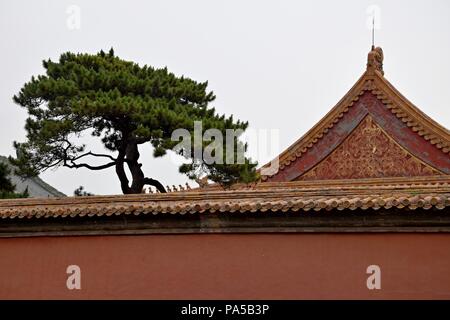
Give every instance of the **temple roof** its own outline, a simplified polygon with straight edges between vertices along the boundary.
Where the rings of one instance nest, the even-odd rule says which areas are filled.
[[[90,234],[123,234],[191,232],[297,232],[349,230],[370,231],[450,231],[450,217],[444,209],[450,206],[450,132],[428,117],[397,91],[384,77],[382,49],[374,47],[368,56],[367,69],[352,88],[331,111],[309,131],[279,156],[279,170],[270,174],[264,174],[267,165],[260,169],[261,181],[251,184],[237,184],[226,190],[217,184],[195,189],[159,194],[76,197],[49,199],[0,200],[0,236],[33,235]],[[300,214],[313,211],[314,215]],[[391,219],[384,219],[387,213]]]
[[[315,126],[272,161],[261,169],[262,181],[290,181],[299,180],[344,179],[446,175],[450,175],[450,132],[426,115],[408,100],[384,77],[383,64],[383,51],[379,48],[372,48],[368,55],[367,69],[357,82],[349,91]],[[264,170],[277,162],[279,170],[265,174]]]

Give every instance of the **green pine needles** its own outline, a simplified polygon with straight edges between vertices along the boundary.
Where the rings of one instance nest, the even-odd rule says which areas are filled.
[[[183,128],[193,133],[195,121],[201,121],[203,130],[214,128],[225,134],[226,129],[246,129],[249,123],[216,114],[216,110],[208,105],[215,100],[214,92],[207,92],[207,82],[202,83],[183,77],[177,77],[165,68],[156,69],[146,65],[140,66],[133,62],[123,60],[116,56],[111,48],[110,53],[86,54],[63,53],[57,63],[50,60],[43,61],[46,74],[31,78],[13,98],[16,103],[27,109],[29,116],[26,122],[27,140],[23,143],[13,142],[17,152],[17,159],[10,159],[18,168],[16,172],[22,176],[34,176],[47,169],[62,166],[70,168],[86,168],[92,170],[99,170],[114,167],[124,194],[140,193],[145,185],[152,185],[162,192],[166,192],[162,183],[143,174],[139,160],[139,147],[149,142],[154,146],[154,157],[162,157],[179,142],[171,139],[173,130]],[[193,179],[205,176],[209,179],[225,186],[238,182],[250,182],[256,179],[255,163],[246,158],[243,163],[210,164],[200,158],[184,153],[190,162],[181,166],[179,170]],[[100,139],[106,149],[106,153],[94,153],[85,145],[76,143],[76,138],[87,132]],[[92,163],[94,158],[104,160],[104,164]],[[131,175],[125,172],[126,165]],[[202,147],[206,147],[208,143],[202,143]],[[237,142],[236,153],[240,142]]]

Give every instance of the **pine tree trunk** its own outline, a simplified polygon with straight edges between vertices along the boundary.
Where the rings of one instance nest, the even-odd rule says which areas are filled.
[[[146,185],[151,185],[156,187],[160,193],[165,193],[166,191],[162,184],[158,181],[150,178],[146,178],[141,168],[142,164],[138,162],[140,155],[137,143],[128,143],[125,148],[119,151],[119,155],[117,159],[116,168],[116,172],[118,176],[121,183],[121,189],[124,194],[137,194],[142,193],[143,187]],[[126,162],[131,173],[132,181],[131,186],[129,185],[129,181],[126,175],[124,167],[125,162]]]

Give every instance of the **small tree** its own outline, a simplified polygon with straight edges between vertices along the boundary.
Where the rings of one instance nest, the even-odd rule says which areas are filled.
[[[12,198],[24,198],[28,197],[28,189],[27,189],[22,193],[15,193],[15,186],[11,181],[8,176],[10,173],[10,169],[9,169],[7,164],[3,163],[0,162],[0,197],[1,199]]]
[[[10,173],[10,171],[7,165],[3,163],[0,163],[0,188],[1,192],[13,192],[15,191],[15,187],[12,183],[8,176]]]
[[[78,188],[74,190],[74,196],[78,196],[76,197],[83,196],[92,196],[95,194],[85,191],[85,190],[83,186],[79,186]]]
[[[17,159],[11,159],[18,168],[17,173],[22,176],[32,176],[52,167],[84,168],[98,170],[114,167],[124,194],[133,193],[140,193],[145,185],[155,186],[160,192],[165,192],[163,185],[157,180],[145,176],[141,168],[139,146],[146,143],[153,144],[155,157],[161,157],[177,143],[170,138],[175,129],[183,128],[193,133],[194,121],[202,121],[203,129],[215,128],[225,133],[226,129],[247,129],[248,123],[217,115],[209,105],[215,98],[214,93],[206,91],[207,83],[199,83],[184,77],[176,77],[165,68],[156,69],[146,65],[142,67],[135,63],[117,58],[112,49],[107,53],[101,52],[95,55],[66,53],[60,56],[59,62],[43,61],[46,74],[31,78],[13,99],[18,104],[27,109],[29,116],[26,122],[27,141],[23,143],[13,142],[17,152]],[[246,159],[244,164],[205,164],[202,159],[191,157],[191,162],[182,166],[179,170],[192,178],[205,175],[212,180],[226,185],[239,181],[247,182],[256,178],[255,165]],[[90,130],[93,136],[98,137],[109,152],[97,153],[87,149],[86,145],[76,144],[74,138]],[[89,158],[105,159],[105,164],[95,165],[88,161]],[[125,170],[125,164],[131,172],[131,185]]]

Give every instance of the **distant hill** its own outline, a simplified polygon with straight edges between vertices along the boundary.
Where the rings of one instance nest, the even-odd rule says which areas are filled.
[[[24,191],[28,188],[28,192],[30,197],[65,197],[66,195],[48,184],[38,177],[28,178],[24,179],[14,174],[14,166],[9,162],[8,157],[0,156],[0,162],[6,163],[10,167],[11,173],[9,177],[12,183],[16,185],[16,192],[20,193]]]

